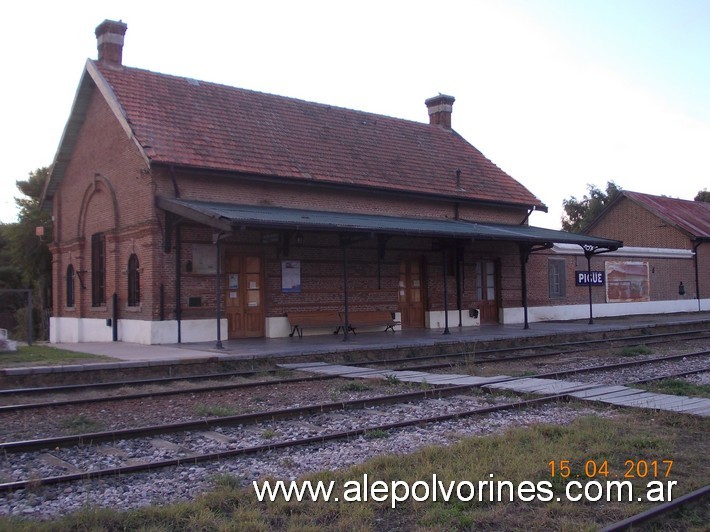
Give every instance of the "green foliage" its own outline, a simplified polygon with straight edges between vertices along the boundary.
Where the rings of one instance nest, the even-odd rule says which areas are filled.
[[[25,197],[14,198],[19,209],[18,223],[8,225],[6,235],[9,241],[9,250],[13,264],[21,270],[24,282],[28,285],[37,286],[42,281],[47,282],[51,277],[51,255],[46,244],[51,240],[51,218],[49,213],[42,211],[39,206],[44,185],[48,175],[48,168],[44,167],[31,172],[26,181],[16,181],[17,187]],[[41,239],[35,234],[35,229],[40,226],[44,228],[44,235]]]
[[[605,191],[600,190],[597,186],[590,184],[587,185],[588,193],[580,201],[574,196],[562,201],[565,213],[562,219],[562,226],[563,230],[575,232],[583,231],[623,190],[612,181],[607,182]]]
[[[694,201],[705,202],[710,202],[710,191],[709,191],[705,188],[697,193],[694,199]]]
[[[629,346],[625,347],[618,351],[618,355],[625,357],[630,357],[644,355],[649,355],[654,352],[646,346],[638,345],[636,346]]]
[[[34,298],[33,305],[36,311],[34,323],[38,326],[33,336],[45,339],[48,334],[48,324],[43,311],[48,305],[49,295],[51,291],[51,254],[46,243],[51,242],[51,218],[49,213],[41,210],[40,205],[42,194],[49,172],[46,166],[29,173],[27,180],[15,182],[22,196],[14,198],[19,210],[17,223],[3,225],[0,234],[0,256],[5,266],[0,273],[0,286],[13,284],[12,288],[26,287],[34,290]],[[44,234],[40,237],[35,233],[38,227],[44,228]]]

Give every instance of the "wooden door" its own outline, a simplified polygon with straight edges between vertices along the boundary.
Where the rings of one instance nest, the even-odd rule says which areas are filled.
[[[228,335],[229,339],[236,338],[259,337],[264,336],[264,299],[262,261],[261,257],[253,255],[233,253],[228,253],[225,257],[224,277],[225,313],[228,320]]]
[[[423,328],[425,325],[425,301],[426,293],[424,281],[424,274],[422,260],[418,258],[405,260],[400,263],[399,289],[399,305],[401,316],[402,328]]]
[[[492,260],[480,260],[476,262],[476,298],[480,313],[480,319],[481,323],[498,323],[499,317],[498,277],[496,265],[496,261]]]

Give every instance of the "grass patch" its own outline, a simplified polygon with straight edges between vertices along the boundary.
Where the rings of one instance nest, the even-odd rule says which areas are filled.
[[[349,382],[339,387],[340,392],[362,392],[371,390],[371,387],[366,384],[359,382]]]
[[[384,383],[388,385],[398,385],[402,383],[402,382],[396,374],[387,374],[384,379]]]
[[[636,387],[652,392],[682,396],[710,398],[710,385],[703,385],[695,384],[685,380],[679,379],[666,379],[657,381],[638,386]]]
[[[60,422],[60,426],[69,434],[80,434],[98,432],[103,430],[104,426],[101,422],[92,419],[84,414],[70,417],[64,419]]]
[[[36,345],[28,346],[19,346],[17,352],[8,352],[0,353],[0,367],[6,367],[16,365],[59,365],[76,363],[86,361],[109,361],[114,359],[110,357],[70,351],[56,348],[44,345]]]
[[[644,355],[650,355],[653,353],[652,349],[645,346],[640,345],[638,346],[628,346],[623,348],[618,351],[619,356],[627,357],[631,357]]]
[[[272,439],[276,437],[278,433],[272,429],[266,429],[262,432],[261,437],[264,439],[268,440]]]
[[[388,431],[380,429],[374,429],[364,433],[364,438],[369,440],[380,439],[385,439],[391,437]]]
[[[211,405],[199,404],[194,407],[195,414],[202,417],[225,417],[238,415],[239,411],[233,407],[227,405],[215,404]]]
[[[634,500],[630,502],[571,502],[564,498],[565,486],[573,480],[585,480],[586,473],[606,462],[608,477],[597,475],[596,480],[622,480],[629,467],[627,462],[674,460],[670,477],[657,479],[677,481],[673,498],[710,483],[710,469],[705,448],[710,419],[638,410],[611,419],[589,416],[564,425],[544,425],[513,429],[501,435],[467,438],[449,447],[428,447],[412,454],[381,456],[347,469],[307,475],[299,480],[333,482],[333,493],[340,501],[258,502],[252,485],[243,486],[234,478],[215,478],[215,489],[194,502],[151,507],[123,512],[90,508],[62,519],[46,522],[0,518],[0,528],[22,531],[65,530],[431,530],[594,530],[649,508],[653,503],[637,501],[635,496],[646,492],[646,485],[653,476],[629,478],[634,487]],[[474,499],[464,502],[455,499],[431,501],[431,496],[419,502],[411,498],[392,507],[392,500],[359,502],[346,501],[344,496],[348,481],[362,482],[367,474],[370,486],[377,480],[390,486],[395,481],[432,483],[434,473],[443,484],[469,482],[477,489]],[[549,501],[515,499],[503,502],[490,502],[487,484],[490,480],[511,482],[515,487],[525,480],[535,484],[549,482],[555,498]],[[703,530],[709,516],[706,506],[672,516],[657,526],[677,530]],[[562,478],[558,472],[563,460],[569,468],[570,477]],[[482,501],[478,500],[479,481],[483,482]],[[551,475],[551,462],[557,465],[556,476]],[[461,491],[465,497],[471,492],[465,487]],[[665,469],[661,468],[658,476],[663,477]],[[419,498],[425,489],[420,485]]]

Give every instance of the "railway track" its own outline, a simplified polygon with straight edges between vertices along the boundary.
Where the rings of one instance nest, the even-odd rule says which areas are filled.
[[[604,527],[600,532],[620,532],[628,530],[632,530],[640,526],[659,519],[668,515],[679,511],[684,507],[695,504],[710,497],[710,484],[693,491],[666,503],[655,506],[652,508],[623,520],[613,523]]]
[[[152,397],[165,397],[173,395],[205,393],[216,391],[247,389],[268,385],[273,386],[292,383],[329,380],[336,377],[326,375],[295,377],[247,382],[233,382],[234,378],[253,378],[262,375],[277,375],[281,370],[274,368],[270,370],[226,372],[189,376],[157,378],[45,387],[6,389],[0,391],[0,400],[17,396],[28,398],[52,394],[70,395],[108,389],[120,390],[120,395],[112,394],[80,398],[56,399],[43,402],[33,401],[0,405],[0,413],[39,408],[83,405],[108,401],[124,401]],[[643,340],[646,345],[659,343],[709,339],[709,331],[691,332],[678,332],[610,339],[600,339],[570,342],[564,344],[541,344],[536,346],[504,348],[477,352],[473,361],[466,363],[475,365],[491,364],[583,353],[591,346],[616,346],[636,343]],[[467,352],[368,361],[367,366],[391,365],[392,369],[409,369],[414,370],[448,368],[460,360],[471,355]],[[129,392],[132,387],[160,386],[186,382],[230,379],[232,382],[215,383],[205,386],[193,386],[186,388]],[[516,356],[500,356],[505,353],[530,350],[545,351],[537,353],[527,353]],[[420,364],[420,360],[442,360],[447,362]],[[559,349],[559,345],[568,346],[580,346],[575,349]]]
[[[314,427],[329,424],[321,418],[335,411],[369,410],[380,406],[409,404],[413,401],[426,402],[445,397],[459,396],[476,385],[445,387],[347,402],[326,403],[271,411],[254,414],[216,418],[191,422],[146,427],[124,430],[3,443],[0,448],[4,455],[2,470],[7,474],[31,477],[0,484],[0,491],[9,492],[39,485],[48,485],[156,469],[188,463],[197,463],[261,453],[270,450],[360,436],[366,433],[396,429],[529,407],[568,398],[565,394],[551,395],[529,400],[505,401],[501,404],[471,408],[468,400],[455,407],[449,399],[443,406],[445,410],[434,415],[418,412],[410,416],[400,413],[397,421],[367,423],[363,427],[361,418],[345,430],[315,430],[315,435],[299,435],[280,442],[243,445],[240,433],[248,426],[296,420]],[[157,438],[167,434],[183,434],[162,444],[171,456],[158,459],[154,456],[138,456],[140,448],[154,447]],[[115,467],[94,467],[90,458],[82,458],[87,463],[81,471],[76,458],[87,454],[112,455],[123,464]],[[186,441],[204,438],[205,430],[220,450],[196,453]],[[578,369],[574,373],[608,370],[608,365],[599,367]],[[134,446],[121,443],[122,449],[118,452],[110,451],[116,444],[129,440],[136,442]],[[272,437],[286,430],[280,426],[276,428],[259,429],[272,433]],[[36,470],[53,470],[54,474],[44,474],[37,479]],[[667,359],[689,358],[687,354],[662,358]],[[61,469],[77,470],[60,474]],[[140,443],[140,438],[148,439],[148,444]],[[707,356],[708,352],[700,352],[696,356]],[[645,364],[652,364],[658,360],[646,360]],[[392,412],[383,412],[385,419]],[[708,371],[707,367],[693,371]],[[549,376],[560,376],[559,372]]]

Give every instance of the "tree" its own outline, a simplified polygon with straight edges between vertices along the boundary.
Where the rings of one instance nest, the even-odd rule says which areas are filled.
[[[706,188],[698,192],[694,199],[694,201],[703,202],[709,202],[710,204],[710,190],[709,192]]]
[[[622,189],[612,181],[608,181],[604,192],[596,186],[591,184],[587,185],[588,193],[580,200],[573,196],[567,199],[563,200],[563,206],[565,213],[562,218],[562,226],[563,230],[575,232],[580,232],[596,218],[601,212],[608,205],[621,193]]]
[[[51,289],[51,263],[52,257],[47,245],[51,238],[51,216],[40,209],[40,201],[49,170],[46,166],[29,173],[27,180],[15,182],[23,197],[16,197],[15,201],[19,209],[17,223],[4,226],[4,232],[7,239],[11,264],[21,273],[22,283],[25,287],[33,289],[35,302],[33,306],[43,313],[39,329],[40,337],[45,337],[48,329],[44,313],[48,305]],[[36,234],[37,227],[42,227],[45,232],[41,237]]]

